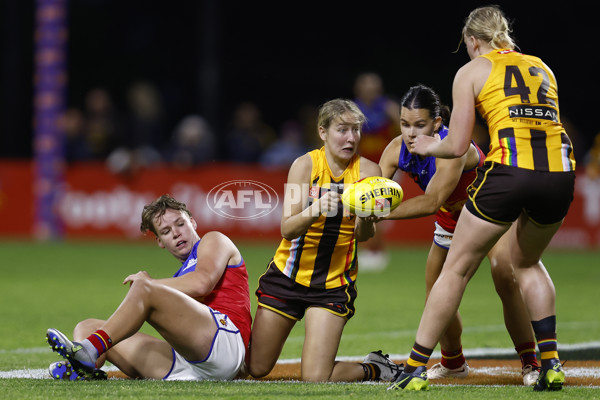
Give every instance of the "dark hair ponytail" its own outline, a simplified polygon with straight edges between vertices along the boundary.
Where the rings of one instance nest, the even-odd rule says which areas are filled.
[[[451,113],[450,109],[447,105],[443,104],[441,104],[440,113],[440,117],[442,118],[442,122],[444,125],[449,126],[450,117]]]

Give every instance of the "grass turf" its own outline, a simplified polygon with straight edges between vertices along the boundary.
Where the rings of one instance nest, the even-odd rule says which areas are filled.
[[[568,387],[559,392],[532,393],[531,387],[515,386],[445,386],[431,385],[429,392],[409,392],[387,391],[385,384],[317,384],[294,382],[262,382],[238,381],[221,383],[215,382],[182,382],[136,381],[71,382],[23,379],[0,380],[0,397],[15,399],[25,398],[30,399],[65,398],[90,399],[114,398],[127,399],[150,399],[167,398],[190,399],[271,399],[275,400],[288,399],[383,399],[406,398],[431,399],[452,399],[460,398],[464,400],[499,399],[530,399],[534,396],[541,396],[545,399],[596,399],[600,398],[600,390],[581,387]]]
[[[154,277],[168,276],[178,269],[177,261],[149,240],[142,242],[108,243],[74,242],[39,243],[24,241],[0,241],[2,260],[0,267],[0,321],[0,370],[43,368],[56,359],[56,355],[45,348],[45,332],[48,327],[55,327],[69,333],[78,321],[88,317],[107,318],[120,302],[128,289],[121,284],[124,277],[139,270],[146,270]],[[387,270],[360,274],[358,284],[357,315],[347,324],[338,354],[342,356],[360,356],[378,348],[392,354],[405,354],[410,350],[423,307],[424,295],[424,266],[427,248],[392,248],[391,263]],[[155,398],[159,397],[276,398],[312,397],[317,398],[405,396],[386,392],[384,385],[330,385],[326,384],[234,382],[229,383],[199,382],[183,383],[142,381],[74,384],[47,380],[15,379],[0,379],[0,398],[29,398],[66,397],[89,398],[118,397]],[[556,285],[559,343],[573,344],[600,338],[600,327],[595,302],[600,274],[598,267],[599,252],[549,251],[543,259]],[[503,324],[501,304],[495,293],[486,260],[468,287],[460,309],[465,327],[463,338],[464,348],[513,348]],[[514,387],[453,387],[432,385],[436,398],[497,398],[531,396],[530,388]],[[256,306],[253,294],[259,278],[277,245],[242,243],[240,247],[248,265],[253,311]],[[300,358],[303,339],[303,323],[299,322],[293,330],[283,350],[282,358]],[[599,390],[569,387],[564,391],[578,398],[593,398],[599,394]],[[144,332],[154,334],[153,328],[143,327]],[[566,395],[546,393],[545,398]],[[429,398],[430,394],[419,394],[423,398]]]

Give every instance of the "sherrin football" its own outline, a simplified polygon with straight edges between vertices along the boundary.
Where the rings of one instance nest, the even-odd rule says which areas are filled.
[[[374,215],[379,216],[384,216],[388,214],[400,204],[403,198],[403,191],[400,185],[396,182],[390,179],[378,176],[373,176],[362,179],[346,187],[342,195],[342,202],[345,208],[351,213],[362,217]]]

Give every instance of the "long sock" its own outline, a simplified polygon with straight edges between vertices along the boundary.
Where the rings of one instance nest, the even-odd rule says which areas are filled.
[[[553,364],[551,361],[555,359],[559,359],[557,348],[556,320],[556,316],[551,316],[538,321],[532,321],[532,324],[538,345],[542,367],[544,369],[551,368]]]
[[[433,351],[433,349],[429,349],[422,346],[415,342],[410,355],[409,359],[407,360],[407,364],[404,370],[405,373],[411,373],[415,371],[418,367],[422,366],[426,366]]]
[[[526,365],[530,365],[535,368],[538,367],[536,351],[536,346],[535,342],[527,342],[519,344],[515,348],[515,349],[519,356],[522,364],[523,369]]]
[[[89,336],[81,343],[83,347],[89,348],[87,341],[91,344],[96,351],[98,357],[112,347],[112,341],[108,334],[102,330],[97,330]]]
[[[364,376],[363,381],[369,381],[376,380],[379,378],[380,374],[380,367],[372,363],[360,363],[363,368],[364,372]]]
[[[452,352],[448,352],[443,349],[441,349],[442,356],[441,363],[443,366],[449,369],[455,369],[461,367],[466,361],[462,349],[462,345],[459,350]]]

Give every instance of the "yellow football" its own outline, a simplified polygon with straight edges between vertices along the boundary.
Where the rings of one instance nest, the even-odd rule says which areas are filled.
[[[403,196],[403,191],[400,185],[393,180],[377,176],[362,179],[346,187],[342,195],[342,202],[344,206],[351,213],[362,217],[374,215],[379,216],[384,216],[388,214],[397,207],[402,202]]]

